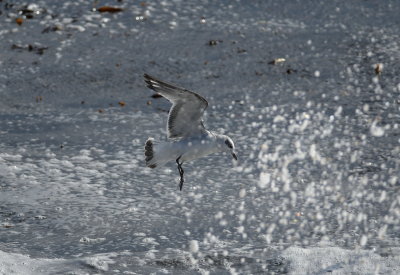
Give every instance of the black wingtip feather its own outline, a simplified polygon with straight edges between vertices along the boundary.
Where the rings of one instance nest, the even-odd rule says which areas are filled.
[[[149,84],[151,84],[152,82],[156,82],[160,81],[158,80],[154,77],[150,75],[145,73],[143,76],[145,78],[145,82]]]
[[[187,90],[174,84],[163,81],[146,73],[144,75],[145,81],[148,85],[152,85],[147,87],[153,89],[156,87],[154,86],[162,87],[175,90],[176,89],[183,90],[181,91],[185,91]]]

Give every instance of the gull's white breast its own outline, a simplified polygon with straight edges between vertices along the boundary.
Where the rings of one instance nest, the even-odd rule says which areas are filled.
[[[203,137],[195,138],[183,139],[176,143],[175,144],[181,156],[181,161],[189,161],[198,158],[203,157],[208,155],[219,151],[215,138],[208,136],[201,136]]]

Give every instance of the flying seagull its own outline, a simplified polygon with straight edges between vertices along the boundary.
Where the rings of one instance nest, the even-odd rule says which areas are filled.
[[[236,161],[237,159],[234,143],[230,137],[213,132],[206,129],[203,123],[202,116],[209,103],[203,97],[196,93],[169,83],[160,80],[147,74],[143,75],[148,87],[167,99],[172,103],[168,118],[167,127],[167,137],[172,141],[155,144],[153,138],[148,138],[145,144],[145,155],[146,165],[151,168],[159,167],[170,161],[176,161],[180,177],[180,191],[184,182],[184,171],[182,167],[182,163],[198,158],[203,157],[216,152],[229,152]]]

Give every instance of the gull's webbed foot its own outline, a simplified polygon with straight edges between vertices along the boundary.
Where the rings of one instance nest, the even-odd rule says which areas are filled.
[[[178,165],[178,169],[180,176],[180,183],[179,187],[181,192],[183,186],[184,180],[184,176],[183,178],[184,172],[184,171],[182,167],[182,163],[184,162],[180,163],[179,162],[179,161],[181,157],[181,155],[176,161]]]

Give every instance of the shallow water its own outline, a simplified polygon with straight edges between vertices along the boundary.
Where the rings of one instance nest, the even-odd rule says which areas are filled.
[[[377,2],[367,1],[332,1],[328,3],[259,1],[254,3],[221,1],[217,4],[197,1],[115,2],[123,11],[111,14],[93,11],[94,5],[85,1],[65,1],[61,4],[46,0],[29,7],[18,1],[0,2],[0,175],[0,248],[3,260],[0,264],[0,273],[118,273],[130,274],[157,273],[286,273],[301,274],[337,272],[396,274],[399,269],[400,224],[399,175],[399,101],[400,87],[399,66],[398,3],[394,1]],[[232,136],[239,154],[239,163],[234,163],[228,155],[218,154],[184,164],[186,180],[182,193],[178,189],[178,170],[173,163],[155,171],[144,167],[143,142],[149,137],[165,141],[165,126],[170,105],[165,99],[153,99],[142,78],[145,72],[200,93],[210,102],[205,118],[207,127]],[[16,263],[28,261],[32,268],[18,271]],[[269,64],[277,58],[285,58],[284,62]],[[24,18],[21,26],[16,23],[16,17]],[[96,7],[110,4],[100,1]]]

